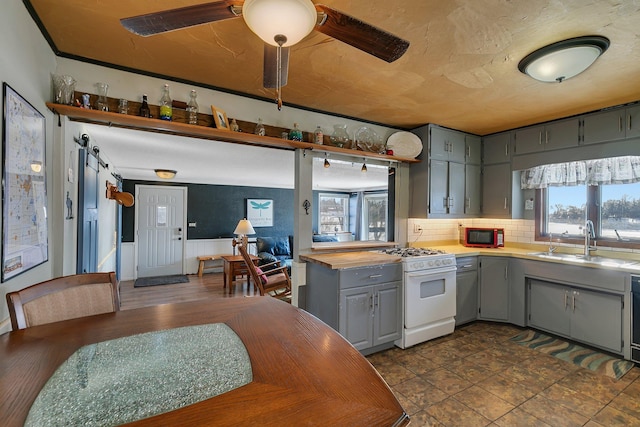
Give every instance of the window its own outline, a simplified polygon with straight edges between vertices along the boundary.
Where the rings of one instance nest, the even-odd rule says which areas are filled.
[[[321,193],[319,196],[319,213],[320,221],[319,230],[320,234],[342,232],[349,230],[349,207],[349,194],[339,194]]]
[[[363,234],[364,240],[387,241],[387,193],[383,194],[365,194],[364,198],[363,220],[364,230]]]
[[[632,246],[640,243],[640,199],[633,196],[640,194],[640,183],[614,184],[589,186],[585,185],[553,187],[541,190],[543,204],[538,229],[541,236],[551,233],[558,238],[564,233],[570,238],[582,238],[584,222],[588,219],[593,220],[599,245],[606,246]]]

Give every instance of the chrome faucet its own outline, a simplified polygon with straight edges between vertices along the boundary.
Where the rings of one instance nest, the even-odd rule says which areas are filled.
[[[553,237],[553,233],[550,232],[549,235],[549,245],[548,254],[551,255],[559,248],[554,246],[553,245],[553,240],[552,242]],[[561,232],[561,236],[565,236],[568,235],[568,231],[567,230],[562,233]]]
[[[595,240],[596,237],[593,222],[590,220],[586,220],[584,231],[585,236],[584,251],[584,256],[590,256],[590,252],[598,249],[595,245],[591,246],[591,240]]]

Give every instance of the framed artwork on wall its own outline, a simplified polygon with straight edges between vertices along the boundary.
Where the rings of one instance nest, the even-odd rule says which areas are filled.
[[[247,218],[251,223],[253,227],[269,227],[273,226],[273,200],[269,199],[247,199]]]
[[[230,130],[230,127],[226,113],[222,110],[215,106],[211,105],[212,114],[217,129],[226,130]]]
[[[2,191],[3,207],[2,262],[2,278],[3,282],[43,263],[48,260],[48,246],[45,141],[45,117],[6,83],[3,83],[3,130],[3,180]]]

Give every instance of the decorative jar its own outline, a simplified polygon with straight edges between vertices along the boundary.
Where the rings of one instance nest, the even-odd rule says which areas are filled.
[[[350,141],[349,136],[347,132],[347,124],[335,124],[334,127],[334,131],[330,138],[332,145],[342,148],[350,148]]]

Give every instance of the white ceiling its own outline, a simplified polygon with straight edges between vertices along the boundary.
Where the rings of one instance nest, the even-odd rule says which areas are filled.
[[[178,171],[172,182],[280,188],[294,188],[294,155],[292,151],[258,147],[206,140],[83,123],[81,132],[89,135],[91,146],[98,146],[102,157],[125,179],[157,181],[154,169],[168,169]],[[386,188],[388,180],[388,165],[374,165],[375,161],[368,163],[366,173],[361,172],[362,159],[340,160],[334,155],[329,156],[330,168],[324,168],[324,154],[314,160],[313,175],[313,188],[320,190],[351,191]]]

